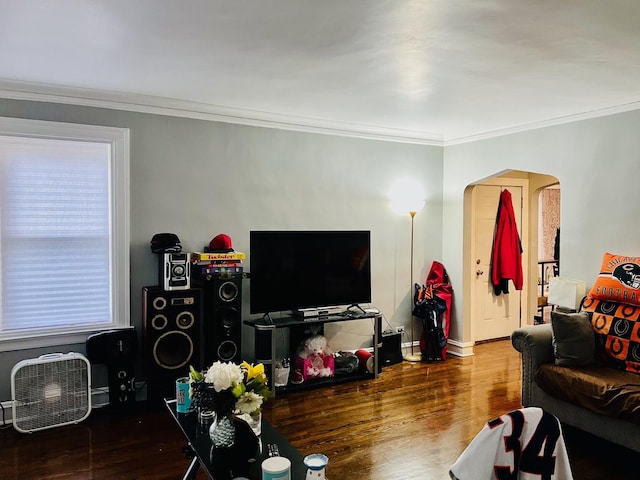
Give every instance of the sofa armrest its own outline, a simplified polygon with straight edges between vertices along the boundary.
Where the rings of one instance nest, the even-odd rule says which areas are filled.
[[[531,406],[531,391],[532,385],[535,381],[535,376],[538,366],[545,363],[554,363],[555,360],[552,341],[552,329],[550,324],[542,324],[528,326],[516,329],[511,335],[511,339],[513,347],[522,354],[522,402],[523,406]]]

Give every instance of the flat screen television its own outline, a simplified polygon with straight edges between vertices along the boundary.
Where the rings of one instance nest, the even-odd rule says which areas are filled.
[[[370,231],[250,231],[250,313],[267,313],[323,307],[371,303]]]

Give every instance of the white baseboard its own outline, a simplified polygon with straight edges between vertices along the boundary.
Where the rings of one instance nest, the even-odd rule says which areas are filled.
[[[401,349],[411,349],[413,343],[413,348],[418,347],[419,349],[420,343],[419,341],[414,341],[414,342],[409,341],[407,342],[403,342],[401,345]]]
[[[97,409],[108,405],[109,401],[109,387],[107,386],[92,388],[91,397],[92,409]],[[12,413],[13,401],[8,400],[0,402],[0,403],[4,409],[4,418],[5,424],[12,424],[13,420]],[[146,399],[146,382],[136,382],[136,400],[141,401]],[[2,426],[2,418],[0,418],[0,426]]]
[[[474,354],[473,350],[474,344],[473,342],[469,343],[464,343],[449,339],[447,343],[447,355],[450,355],[458,357],[464,357],[473,356]],[[412,343],[413,342],[409,341],[401,344],[402,351],[406,351],[411,349]],[[413,341],[414,350],[417,346],[419,352],[420,346],[420,341]]]
[[[448,339],[448,348],[447,353],[458,357],[466,357],[474,355],[473,347],[475,346],[474,342],[469,342],[465,343],[454,340]]]
[[[10,399],[9,401],[5,401],[1,402],[2,408],[3,406],[5,424],[11,424],[13,423],[12,418],[12,411],[13,403]],[[3,425],[1,419],[0,420],[0,426]]]

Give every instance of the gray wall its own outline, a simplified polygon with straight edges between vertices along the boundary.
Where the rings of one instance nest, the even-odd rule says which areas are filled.
[[[200,251],[217,233],[227,233],[233,238],[235,249],[248,253],[250,229],[366,229],[372,232],[372,304],[381,310],[390,324],[409,326],[409,291],[411,283],[409,269],[410,219],[392,212],[387,194],[394,180],[405,175],[420,178],[428,195],[426,207],[415,218],[415,281],[423,281],[433,260],[442,260],[442,148],[245,126],[199,120],[59,104],[0,99],[1,116],[122,127],[131,129],[131,319],[141,337],[141,290],[143,286],[157,284],[157,257],[149,250],[149,241],[154,233],[168,231],[178,233],[185,251]],[[84,344],[34,350],[25,350],[3,353],[0,368],[0,400],[10,399],[10,369],[19,360],[50,352],[84,351]],[[336,350],[371,345],[371,324],[355,322],[331,333],[331,346]],[[246,359],[251,359],[252,331],[244,327],[243,344]],[[248,284],[244,282],[243,317],[249,318]],[[250,270],[250,257],[245,266]],[[94,385],[104,384],[101,378]]]
[[[506,170],[512,169],[551,175],[559,179],[561,191],[561,274],[586,281],[589,289],[597,276],[604,252],[640,256],[640,224],[637,220],[639,203],[635,198],[640,171],[640,111],[632,111],[608,116],[446,147],[444,155],[443,204],[443,257],[456,292],[462,290],[463,252],[463,192],[468,185]],[[471,340],[468,329],[462,330],[462,294],[455,297],[456,319],[452,324],[451,338],[467,342]],[[468,316],[473,316],[473,312],[466,312]]]
[[[640,224],[636,221],[637,203],[634,196],[640,172],[640,110],[441,148],[296,132],[94,108],[0,99],[0,112],[4,116],[131,128],[131,321],[141,332],[141,286],[156,284],[156,259],[147,246],[152,234],[169,230],[179,234],[186,251],[200,250],[217,232],[231,234],[236,249],[248,252],[248,236],[251,229],[288,228],[367,229],[372,231],[373,302],[391,324],[409,326],[409,217],[393,213],[386,195],[395,178],[410,175],[419,177],[428,193],[426,208],[416,216],[414,281],[423,280],[433,260],[444,262],[455,289],[451,339],[469,341],[462,322],[463,194],[467,185],[509,169],[553,175],[561,181],[562,274],[592,283],[605,251],[640,256]],[[10,369],[17,361],[51,351],[84,351],[84,344],[56,348],[2,353],[0,369],[0,399],[10,398]],[[369,325],[347,324],[331,340],[336,349],[369,345]],[[245,330],[243,346],[249,358],[251,333]],[[248,317],[248,286],[245,282],[244,317]]]

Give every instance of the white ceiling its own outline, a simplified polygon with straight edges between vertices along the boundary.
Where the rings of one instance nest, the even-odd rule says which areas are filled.
[[[439,144],[640,107],[640,2],[636,0],[476,0],[0,0],[0,97],[31,98],[232,121],[314,131],[326,131]]]

